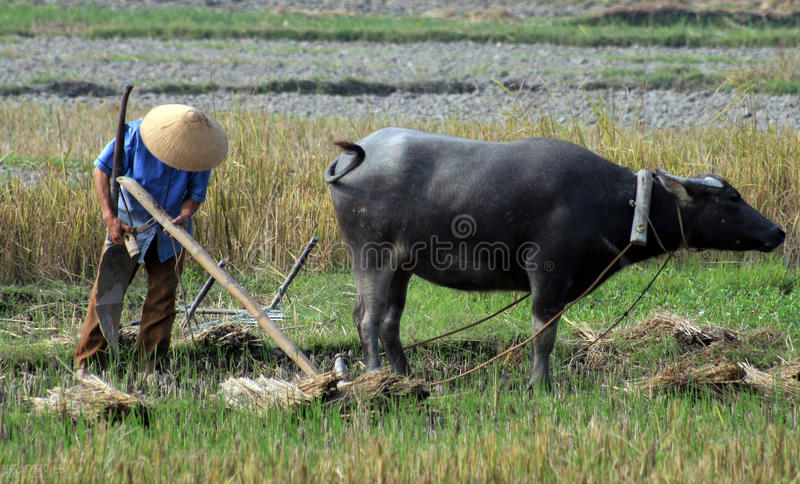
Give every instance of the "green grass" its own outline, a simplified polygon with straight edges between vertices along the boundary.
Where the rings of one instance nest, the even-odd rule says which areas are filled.
[[[687,91],[724,89],[733,90],[738,87],[727,83],[724,75],[704,72],[697,68],[678,65],[662,65],[649,72],[644,67],[610,67],[602,69],[598,72],[602,80],[593,81],[582,86],[587,89],[601,87],[626,87],[645,86],[649,89],[657,89]]]
[[[671,90],[687,92],[700,91],[724,91],[738,93],[758,93],[780,95],[797,93],[800,86],[800,71],[788,73],[776,73],[773,68],[774,62],[766,63],[743,70],[734,67],[712,71],[698,69],[676,61],[650,69],[640,66],[615,66],[605,67],[597,71],[574,76],[576,80],[591,75],[594,80],[586,82],[575,82],[583,89],[628,88],[641,87],[653,90]],[[565,75],[572,75],[568,71]]]
[[[545,42],[569,45],[594,45],[741,46],[797,45],[800,41],[800,29],[796,21],[787,25],[732,24],[728,22],[697,22],[681,19],[662,25],[639,25],[611,19],[547,19],[537,18],[508,21],[471,21],[464,19],[444,19],[416,17],[358,16],[313,16],[262,11],[230,12],[188,8],[166,9],[136,9],[116,11],[89,6],[65,8],[27,4],[11,5],[0,5],[0,35],[78,35],[90,38],[135,37],[207,39],[243,38],[316,40],[402,42],[429,41],[458,41],[534,43]]]
[[[794,95],[792,96],[800,95],[800,80],[788,79],[771,79],[764,82],[764,91],[780,95]]]
[[[598,56],[598,58],[609,61],[617,62],[638,63],[653,63],[676,64],[680,65],[700,63],[725,63],[729,64],[736,63],[755,64],[763,61],[751,58],[738,59],[731,56],[719,56],[709,55],[705,56],[693,55],[687,55],[676,52],[675,55],[659,54],[651,54],[645,55],[637,53],[627,54],[610,54]]]
[[[19,338],[0,331],[0,480],[7,481],[44,479],[71,482],[91,480],[245,481],[338,480],[347,482],[427,480],[440,481],[489,480],[606,481],[633,480],[704,481],[723,475],[727,481],[789,481],[797,476],[799,410],[796,401],[748,392],[718,395],[693,389],[647,393],[623,391],[624,383],[650,374],[683,356],[672,337],[646,339],[625,349],[633,354],[601,370],[579,370],[565,365],[571,351],[572,330],[562,323],[554,357],[556,394],[527,394],[523,389],[528,365],[527,351],[519,363],[494,365],[468,378],[436,389],[423,404],[401,400],[376,409],[358,405],[341,415],[340,409],[313,405],[305,410],[271,410],[261,414],[227,409],[213,398],[218,382],[232,375],[282,374],[271,351],[198,354],[190,345],[174,349],[170,369],[176,383],[166,396],[154,387],[142,387],[155,402],[147,426],[134,414],[109,425],[32,415],[22,396],[42,396],[52,386],[72,384],[60,361],[68,362],[75,343],[44,344],[45,335],[75,337],[88,287],[41,281],[35,285],[0,287],[0,315],[5,330],[20,333]],[[669,267],[625,324],[662,310],[691,318],[699,325],[719,325],[741,330],[757,327],[779,330],[782,338],[762,347],[744,347],[723,356],[756,364],[799,360],[800,325],[796,312],[800,299],[798,272],[786,270],[776,258],[766,257],[756,263],[700,264],[695,261]],[[319,364],[328,364],[335,352],[352,353],[351,370],[358,373],[359,343],[350,315],[353,287],[350,274],[303,272],[292,287],[286,304],[288,335]],[[529,334],[529,301],[471,331],[408,353],[415,371],[431,381],[475,365]],[[516,295],[454,292],[413,279],[401,332],[406,343],[437,334],[483,316],[512,300]],[[652,262],[623,271],[566,314],[597,329],[606,328],[652,276],[657,266]],[[243,285],[265,302],[278,285],[276,276],[244,277]],[[135,281],[126,315],[135,316],[142,288],[142,278]],[[183,279],[192,297],[205,276],[192,270]],[[209,305],[228,305],[231,300],[216,286],[209,297]],[[111,377],[122,389],[133,382],[133,376],[118,369]]]

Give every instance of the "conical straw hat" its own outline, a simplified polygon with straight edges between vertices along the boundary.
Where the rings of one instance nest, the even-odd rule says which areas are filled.
[[[155,107],[144,117],[140,127],[140,134],[145,145],[152,154],[167,165],[177,169],[189,171],[203,171],[216,167],[225,159],[227,152],[227,137],[217,122],[200,111],[186,105],[168,104]]]

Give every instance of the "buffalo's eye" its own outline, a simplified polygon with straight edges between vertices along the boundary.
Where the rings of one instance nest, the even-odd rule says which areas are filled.
[[[741,195],[737,192],[735,192],[729,196],[729,200],[733,202],[738,202],[742,200]]]

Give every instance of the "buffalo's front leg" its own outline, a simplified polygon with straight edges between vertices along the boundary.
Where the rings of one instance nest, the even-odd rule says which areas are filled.
[[[552,390],[552,376],[550,358],[556,339],[558,322],[560,318],[552,319],[564,308],[564,284],[552,277],[532,286],[532,335],[542,330],[533,340],[531,375],[528,385],[529,389],[539,387],[548,390]]]
[[[532,365],[530,379],[528,384],[529,388],[541,387],[547,390],[552,390],[551,354],[556,340],[558,318],[551,323],[533,340]],[[539,331],[550,320],[552,316],[538,316],[534,314],[532,328],[533,333]],[[555,315],[558,311],[551,313]]]

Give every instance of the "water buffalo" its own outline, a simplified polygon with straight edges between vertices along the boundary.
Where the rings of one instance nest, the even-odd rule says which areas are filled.
[[[382,128],[357,143],[338,142],[344,151],[324,172],[345,244],[350,252],[357,294],[353,313],[370,371],[380,367],[379,338],[394,370],[405,374],[409,367],[399,337],[399,325],[405,302],[408,283],[412,273],[435,284],[463,290],[530,290],[534,332],[586,289],[609,263],[628,244],[634,210],[631,205],[636,189],[636,176],[627,168],[619,166],[582,147],[557,139],[535,138],[502,143],[480,141],[397,128]],[[685,245],[699,249],[771,251],[783,243],[785,232],[746,203],[732,186],[715,174],[683,179],[659,170],[653,184],[650,218],[653,226],[646,245],[634,247],[613,267],[608,276],[627,265],[665,253],[658,240],[670,251]],[[551,386],[550,358],[557,328],[553,323],[534,340],[530,383]]]

